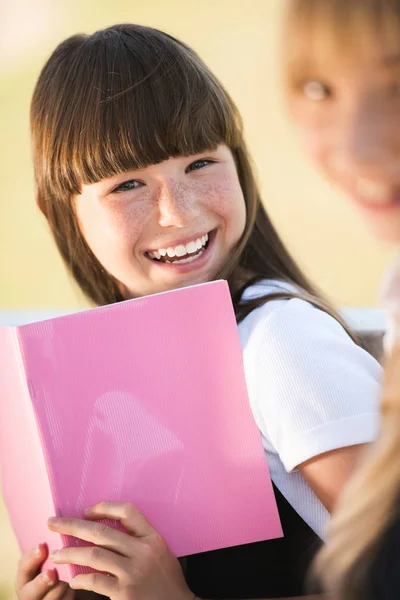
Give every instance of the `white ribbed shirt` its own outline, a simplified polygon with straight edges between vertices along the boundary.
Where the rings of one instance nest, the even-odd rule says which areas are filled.
[[[375,439],[379,424],[379,398],[383,370],[375,359],[352,341],[340,324],[331,316],[303,300],[295,298],[287,300],[273,300],[252,311],[239,325],[239,333],[243,350],[245,373],[251,407],[260,432],[272,480],[283,495],[308,525],[323,539],[329,514],[298,471],[297,466],[311,458],[338,448],[369,442]],[[244,298],[252,298],[279,291],[299,292],[292,286],[275,281],[266,281],[246,289]]]

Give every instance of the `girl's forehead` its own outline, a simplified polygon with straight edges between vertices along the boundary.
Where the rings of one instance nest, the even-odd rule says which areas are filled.
[[[293,31],[293,35],[286,51],[286,63],[290,71],[289,75],[297,77],[313,72],[321,72],[326,75],[330,72],[345,71],[350,72],[354,69],[383,68],[400,67],[400,16],[395,20],[384,17],[374,22],[371,15],[361,13],[348,19],[347,23],[339,27],[337,21],[322,14],[317,15],[308,22],[300,23]]]

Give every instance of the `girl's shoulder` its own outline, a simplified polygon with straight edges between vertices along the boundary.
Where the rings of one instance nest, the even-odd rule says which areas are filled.
[[[261,331],[268,332],[268,338],[272,342],[277,334],[279,340],[289,334],[292,343],[297,338],[311,338],[316,331],[319,335],[335,335],[353,344],[352,340],[341,324],[330,314],[310,302],[305,292],[299,287],[292,283],[276,280],[263,280],[245,290],[242,297],[244,301],[253,300],[257,298],[266,298],[265,302],[253,310],[249,314],[239,325],[239,331],[253,335],[256,329]]]
[[[248,290],[246,296],[250,299],[283,292],[285,296],[271,299],[253,310],[239,325],[239,334],[245,359],[250,373],[254,371],[255,377],[260,378],[259,369],[268,376],[268,381],[277,377],[280,383],[282,373],[303,383],[309,387],[311,380],[325,387],[327,381],[333,378],[337,382],[336,374],[341,372],[345,383],[349,384],[351,380],[360,386],[359,376],[365,380],[365,385],[378,389],[381,383],[382,369],[378,362],[364,349],[355,343],[343,326],[334,316],[315,306],[302,296],[302,290],[293,285],[283,282],[267,281],[256,285]]]
[[[246,301],[278,293],[286,293],[296,295],[301,294],[302,292],[301,288],[289,282],[273,279],[265,279],[247,287],[243,293],[242,300]]]
[[[239,324],[239,334],[242,346],[245,372],[250,401],[257,423],[271,451],[277,453],[286,471],[290,472],[299,464],[315,456],[339,447],[369,442],[375,438],[377,429],[378,401],[381,383],[382,370],[378,362],[353,340],[341,324],[330,314],[301,297],[301,290],[292,285],[274,281],[256,285],[246,293],[249,299],[282,292],[285,297],[275,297],[256,308]]]

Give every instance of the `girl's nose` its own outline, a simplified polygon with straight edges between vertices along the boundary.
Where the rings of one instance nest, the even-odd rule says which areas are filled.
[[[159,191],[158,202],[159,224],[162,227],[177,227],[182,228],[187,226],[192,220],[198,216],[199,212],[195,195],[192,191],[181,185],[177,184],[164,184]]]
[[[342,126],[342,131],[336,132],[338,143],[336,147],[338,157],[344,168],[358,170],[360,175],[373,178],[383,176],[390,167],[395,151],[393,140],[394,133],[385,114],[384,106],[376,100],[362,103],[355,107]]]

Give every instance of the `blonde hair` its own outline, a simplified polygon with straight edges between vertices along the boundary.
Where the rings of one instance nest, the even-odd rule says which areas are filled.
[[[400,343],[385,361],[385,373],[384,390],[381,408],[382,419],[380,437],[370,450],[363,466],[352,479],[342,495],[329,527],[326,545],[319,554],[315,562],[315,571],[321,579],[324,585],[333,595],[333,599],[348,600],[358,600],[363,598],[368,572],[379,549],[385,534],[398,514],[397,503],[400,492]]]
[[[317,575],[335,600],[364,600],[369,570],[378,554],[385,535],[391,526],[398,513],[397,504],[400,494],[400,344],[385,361],[385,377],[382,404],[381,430],[379,439],[367,452],[363,465],[350,481],[341,497],[329,527],[326,545],[317,556],[313,573]],[[400,0],[287,0],[282,51],[284,80],[288,99],[310,79],[318,77],[329,77],[329,69],[336,64],[341,64],[360,55],[367,60],[373,58],[377,50],[400,50]]]
[[[382,50],[382,39],[386,50],[394,49],[398,51],[400,43],[400,0],[287,0],[282,49],[284,84],[289,97],[308,79],[316,76],[327,77],[330,69],[335,62],[342,64],[356,56],[363,56],[368,59],[375,55],[378,49]]]

